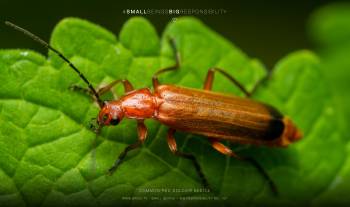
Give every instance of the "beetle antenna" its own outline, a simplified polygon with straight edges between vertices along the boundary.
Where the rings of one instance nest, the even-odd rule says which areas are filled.
[[[69,65],[80,77],[88,86],[89,88],[92,92],[96,99],[98,103],[101,108],[104,106],[104,102],[100,99],[99,95],[92,85],[91,84],[81,72],[74,66],[72,62],[71,62],[60,52],[51,46],[46,42],[37,36],[27,30],[24,29],[8,21],[5,21],[5,24],[20,32],[29,37],[55,53],[63,60],[67,63],[69,64]]]

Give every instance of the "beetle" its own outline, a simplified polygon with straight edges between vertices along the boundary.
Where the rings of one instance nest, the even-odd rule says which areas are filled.
[[[92,85],[87,79],[63,54],[35,35],[24,29],[12,23],[5,21],[7,25],[25,34],[55,53],[65,61],[80,77],[87,84],[88,89],[73,85],[72,90],[81,90],[91,95],[99,105],[100,110],[96,120],[97,127],[94,129],[97,135],[103,126],[114,126],[119,124],[124,118],[133,119],[137,121],[138,141],[125,148],[108,172],[112,174],[122,162],[129,151],[140,147],[147,137],[147,128],[143,120],[154,119],[169,127],[167,135],[167,142],[171,152],[175,155],[192,161],[204,187],[210,188],[208,182],[202,171],[198,162],[193,154],[181,152],[178,150],[174,134],[177,130],[208,137],[213,148],[222,154],[252,163],[268,182],[273,192],[277,193],[277,189],[271,179],[261,166],[253,158],[238,156],[228,147],[220,142],[224,140],[245,144],[261,145],[279,147],[285,147],[302,138],[302,133],[290,119],[284,116],[274,107],[249,98],[259,84],[268,79],[269,75],[257,83],[251,92],[247,90],[232,76],[224,70],[219,68],[209,68],[202,90],[182,87],[174,85],[161,84],[158,78],[161,74],[179,69],[180,65],[180,54],[177,50],[174,39],[170,38],[169,40],[175,56],[175,65],[161,69],[152,76],[153,91],[148,88],[134,89],[131,83],[125,79],[117,80],[97,90]],[[226,77],[244,93],[246,97],[241,97],[219,93],[211,91],[215,73],[219,73]],[[118,84],[123,84],[125,93],[122,97],[116,100],[102,101],[100,97]]]

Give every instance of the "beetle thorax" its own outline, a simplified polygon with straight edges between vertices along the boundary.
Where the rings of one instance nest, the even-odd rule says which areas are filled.
[[[124,114],[127,118],[140,119],[145,119],[154,117],[155,112],[156,108],[156,102],[154,97],[150,90],[147,88],[142,88],[144,89],[135,90],[126,94],[119,100],[121,108],[124,112]]]

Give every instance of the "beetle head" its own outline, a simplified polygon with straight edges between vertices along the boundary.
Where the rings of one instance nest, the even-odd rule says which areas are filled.
[[[123,119],[124,115],[124,113],[120,105],[120,102],[112,101],[114,102],[105,102],[103,106],[100,111],[97,119],[98,125],[103,126],[116,125]]]

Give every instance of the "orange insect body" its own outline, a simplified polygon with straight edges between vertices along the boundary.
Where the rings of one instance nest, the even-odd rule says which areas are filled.
[[[225,95],[209,91],[192,89],[170,85],[158,85],[153,94],[149,89],[145,88],[129,92],[118,100],[107,102],[100,112],[98,121],[104,125],[109,125],[110,121],[116,118],[120,121],[123,117],[142,120],[152,118],[174,129],[207,136],[209,137],[225,139],[234,142],[263,145],[276,146],[285,146],[301,138],[301,134],[289,118],[283,117],[274,107],[249,99]],[[109,118],[104,120],[105,115]]]

